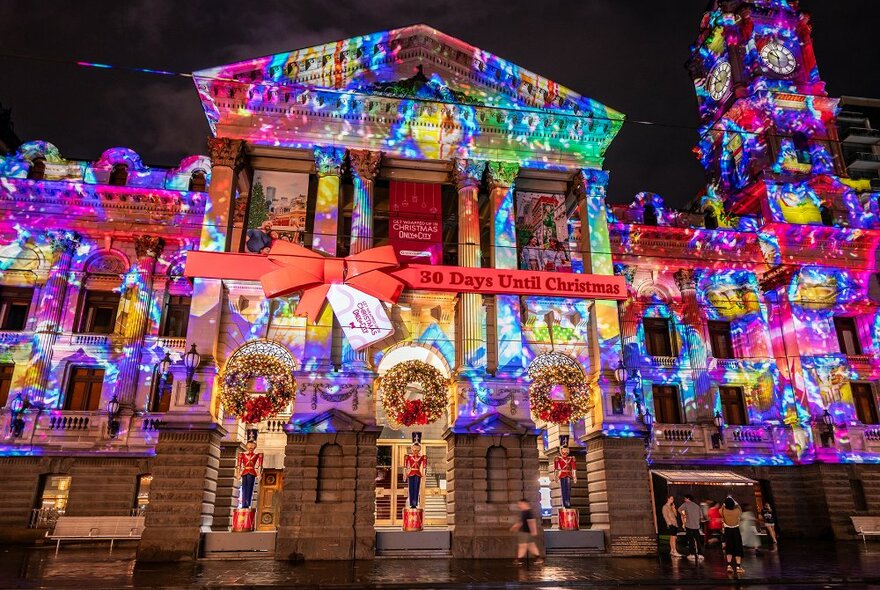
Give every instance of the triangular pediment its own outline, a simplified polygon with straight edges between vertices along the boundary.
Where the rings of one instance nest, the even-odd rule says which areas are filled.
[[[538,431],[499,413],[491,412],[483,415],[470,422],[463,424],[458,424],[451,429],[456,433],[463,433],[501,436],[514,435],[537,434]]]
[[[357,432],[380,428],[368,424],[357,419],[349,414],[334,408],[326,411],[302,422],[292,422],[284,428],[287,432],[300,434],[319,433],[348,432]]]
[[[565,167],[600,167],[606,150],[623,123],[623,114],[554,82],[428,26],[420,24],[197,71],[193,74],[208,120],[216,134],[244,139],[255,144],[302,148],[331,143],[348,147],[374,149],[408,158],[445,159],[457,157],[488,158],[544,168]]]

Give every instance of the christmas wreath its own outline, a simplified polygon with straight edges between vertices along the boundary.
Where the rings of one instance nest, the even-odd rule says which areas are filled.
[[[578,367],[571,365],[542,366],[531,374],[533,379],[529,391],[530,406],[533,416],[543,421],[556,424],[564,424],[584,418],[593,406],[591,395],[591,388],[582,372]],[[553,387],[559,385],[565,386],[568,392],[568,399],[564,401],[551,399],[550,394]]]
[[[447,381],[437,369],[421,361],[412,360],[399,363],[390,369],[383,378],[381,383],[383,406],[387,416],[395,422],[404,426],[429,424],[440,418],[447,404]],[[422,400],[405,400],[406,387],[412,383],[419,383],[423,389]]]
[[[244,423],[253,424],[274,416],[283,411],[294,397],[296,389],[296,381],[289,367],[275,357],[263,354],[249,354],[234,357],[226,366],[221,377],[220,401],[225,411],[236,416]],[[267,391],[261,395],[249,395],[251,379],[262,376],[267,382]]]

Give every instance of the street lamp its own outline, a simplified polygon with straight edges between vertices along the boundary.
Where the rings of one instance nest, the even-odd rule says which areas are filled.
[[[106,408],[108,415],[108,432],[109,438],[114,439],[119,435],[120,424],[117,418],[120,410],[120,405],[117,397],[115,393],[108,403]]]
[[[825,431],[821,435],[821,439],[823,447],[828,447],[832,446],[835,440],[833,417],[827,408],[823,411],[822,420],[825,426]]]
[[[20,393],[11,402],[10,407],[12,414],[12,420],[10,426],[11,433],[14,438],[18,438],[22,436],[24,430],[25,422],[22,416],[27,406],[27,404]]]
[[[624,414],[624,405],[625,389],[627,377],[627,372],[622,360],[620,359],[617,367],[614,372],[615,377],[621,388],[611,396],[612,413],[617,415]]]
[[[715,449],[719,449],[723,443],[723,437],[724,419],[720,411],[716,411],[713,420],[717,432],[711,435],[712,447]]]
[[[646,428],[647,433],[645,443],[646,448],[650,446],[650,443],[653,435],[653,431],[654,417],[650,411],[646,411],[642,416],[641,414],[641,419]]]
[[[201,362],[201,358],[196,348],[196,344],[192,343],[190,351],[183,356],[183,361],[186,371],[186,395],[185,400],[188,405],[193,405],[197,403],[200,391],[200,384],[193,380],[195,372]]]

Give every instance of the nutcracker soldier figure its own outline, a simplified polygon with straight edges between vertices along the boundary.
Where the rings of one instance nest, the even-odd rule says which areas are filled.
[[[233,515],[233,532],[246,532],[253,531],[255,527],[255,510],[251,507],[255,482],[262,472],[263,460],[263,454],[255,452],[257,445],[257,438],[258,430],[250,429],[246,431],[247,436],[245,445],[246,451],[238,455],[235,472],[236,479],[241,478],[239,505]]]
[[[578,510],[571,508],[571,492],[572,484],[577,483],[576,463],[575,458],[571,456],[568,446],[570,437],[566,435],[560,435],[560,445],[559,454],[554,461],[554,474],[560,484],[563,507],[558,510],[559,529],[570,530],[577,530],[579,522]]]
[[[408,507],[403,510],[404,522],[403,527],[405,531],[421,531],[423,526],[423,512],[419,505],[419,497],[422,479],[425,475],[427,467],[427,457],[421,454],[421,432],[412,432],[412,439],[411,452],[404,458],[404,476],[408,485]]]

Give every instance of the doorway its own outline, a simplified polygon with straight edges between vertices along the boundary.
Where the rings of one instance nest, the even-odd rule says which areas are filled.
[[[407,505],[408,495],[408,487],[403,474],[404,459],[411,445],[407,440],[378,440],[377,456],[375,523],[377,527],[387,526],[392,527],[402,526],[403,510]],[[426,475],[422,480],[420,494],[425,526],[447,526],[446,490],[446,442],[422,441],[422,447],[428,461]]]

